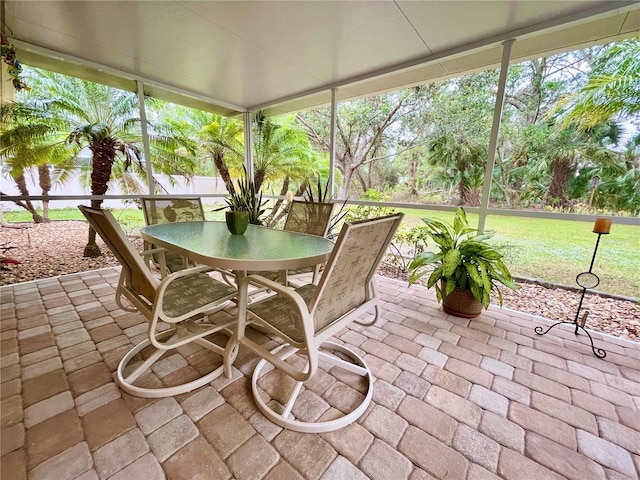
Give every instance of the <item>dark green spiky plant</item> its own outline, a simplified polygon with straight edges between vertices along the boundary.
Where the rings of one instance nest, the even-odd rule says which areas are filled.
[[[323,187],[320,175],[317,175],[316,189],[315,193],[310,181],[307,181],[304,190],[303,197],[305,201],[310,202],[329,203],[333,197],[328,187],[329,181],[328,178]],[[344,219],[348,212],[345,208],[346,207],[347,199],[345,199],[336,213],[331,218],[328,230],[327,237],[332,239],[338,235],[336,231],[338,226]]]
[[[427,229],[427,234],[438,246],[438,252],[419,252],[408,267],[410,274],[409,284],[430,273],[427,283],[428,288],[435,286],[438,300],[442,301],[443,293],[438,281],[443,279],[446,283],[446,295],[448,295],[457,287],[463,290],[470,289],[474,296],[487,309],[490,302],[490,294],[492,290],[497,292],[500,304],[502,307],[502,295],[497,285],[502,284],[514,291],[516,286],[511,274],[504,263],[501,248],[486,242],[493,236],[494,232],[482,232],[469,226],[464,209],[461,207],[456,210],[453,225],[429,218],[422,219]]]
[[[244,176],[237,181],[237,189],[232,183],[229,197],[225,198],[227,206],[217,210],[227,209],[231,211],[245,211],[249,213],[249,223],[256,225],[262,225],[265,211],[264,207],[267,202],[262,200],[262,192],[256,189],[254,181],[250,179],[244,166]]]

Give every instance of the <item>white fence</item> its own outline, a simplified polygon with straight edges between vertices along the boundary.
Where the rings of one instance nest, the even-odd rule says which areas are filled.
[[[155,175],[156,179],[167,192],[166,195],[190,195],[199,196],[209,194],[226,194],[227,192],[222,179],[218,177],[210,177],[198,176],[193,178],[188,183],[183,176],[173,176],[173,187],[167,175]],[[62,185],[55,185],[49,193],[50,196],[60,196],[91,195],[90,188],[82,186],[78,180]],[[0,181],[0,189],[3,194],[14,196],[21,195],[14,182],[3,177]],[[50,207],[55,209],[73,207],[88,202],[73,199],[68,200],[56,200],[50,202]],[[31,195],[37,196],[42,194],[37,177],[33,175],[26,175],[26,181],[28,190]],[[125,195],[130,193],[121,191],[117,182],[111,181],[106,195]],[[113,208],[122,208],[126,205],[122,199],[104,200],[104,205]],[[0,204],[5,211],[20,209],[15,203],[10,201],[4,201]],[[206,197],[202,199],[204,204],[219,202],[219,199]],[[41,202],[33,201],[36,205]]]

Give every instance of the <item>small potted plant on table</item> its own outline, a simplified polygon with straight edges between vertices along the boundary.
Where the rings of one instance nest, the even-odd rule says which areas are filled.
[[[497,285],[502,284],[514,291],[516,286],[511,274],[504,263],[501,248],[486,242],[493,236],[495,232],[482,232],[469,226],[464,209],[460,207],[455,214],[453,225],[429,218],[422,219],[427,228],[427,235],[434,241],[438,248],[436,252],[423,251],[417,254],[408,267],[410,274],[409,285],[429,273],[427,288],[435,286],[438,302],[443,301],[443,310],[447,313],[465,318],[473,318],[478,316],[483,308],[488,308],[490,301],[490,294],[492,290],[497,292],[500,305],[502,307],[502,295]]]
[[[249,178],[245,169],[243,178],[238,180],[238,187],[231,186],[230,196],[225,198],[226,206],[217,210],[228,209],[225,213],[225,220],[230,233],[240,235],[245,233],[249,223],[262,226],[262,217],[265,211],[263,207],[267,203],[262,201],[262,193],[256,190],[253,180]]]

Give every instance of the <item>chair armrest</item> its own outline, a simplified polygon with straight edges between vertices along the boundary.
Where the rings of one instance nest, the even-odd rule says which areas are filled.
[[[268,289],[287,296],[290,296],[292,293],[301,298],[303,298],[298,294],[291,288],[286,286],[281,283],[271,280],[261,275],[257,274],[252,274],[245,277],[241,283],[240,288],[245,284],[251,284],[251,283],[264,286]]]
[[[158,263],[160,271],[161,278],[166,278],[170,273],[166,265],[165,253],[167,249],[160,247],[155,248],[143,250],[140,254],[149,269],[153,260],[153,255],[158,253]]]
[[[248,289],[249,285],[261,285],[279,294],[290,298],[299,310],[303,317],[308,316],[309,312],[307,303],[301,295],[293,289],[282,284],[271,280],[257,274],[253,274],[245,277],[238,288],[242,293],[239,298],[244,298],[248,300]],[[253,305],[258,303],[263,299],[258,299]],[[272,296],[269,296],[263,300],[267,301]]]
[[[254,274],[246,277],[240,284],[238,310],[238,320],[235,334],[227,345],[227,351],[231,352],[235,345],[240,344],[245,346],[255,353],[266,359],[272,364],[285,372],[297,381],[304,381],[310,377],[310,371],[300,371],[292,365],[287,363],[284,358],[280,358],[276,351],[269,351],[262,345],[258,345],[243,334],[247,324],[256,324],[266,328],[268,332],[284,338],[286,342],[299,349],[304,345],[313,345],[313,321],[306,302],[302,295],[290,288],[259,275]],[[252,304],[252,309],[263,303],[268,304],[278,296],[285,296],[291,304],[291,313],[297,309],[300,315],[303,340],[295,340],[285,331],[270,323],[267,319],[247,310],[248,302],[248,287],[257,284],[275,292],[276,296],[270,296],[258,300]]]
[[[198,265],[196,266],[177,271],[170,274],[160,282],[160,287],[167,285],[179,278],[187,276],[194,275],[201,273],[205,273],[211,271],[216,271],[215,267],[211,267],[206,265]]]
[[[144,250],[139,254],[142,256],[147,257],[153,254],[158,253],[165,254],[163,253],[167,251],[167,249],[160,247]]]

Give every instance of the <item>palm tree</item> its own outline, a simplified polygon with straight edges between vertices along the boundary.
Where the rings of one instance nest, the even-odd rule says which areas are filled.
[[[80,149],[87,146],[92,153],[91,166],[91,195],[106,195],[113,166],[118,156],[124,157],[125,169],[134,162],[141,163],[138,101],[136,96],[131,93],[57,74],[33,69],[34,74],[29,82],[32,87],[31,94],[50,99],[50,107],[53,113],[65,122],[66,143],[75,145]],[[96,243],[96,232],[90,227],[88,242],[84,251],[84,257],[94,257],[102,255]],[[102,199],[93,199],[90,204],[94,208],[101,208]]]
[[[476,206],[480,205],[480,195],[484,174],[484,167],[487,154],[485,146],[472,144],[464,138],[455,138],[448,134],[435,138],[429,145],[429,162],[438,166],[441,170],[438,179],[452,187],[456,185],[458,192],[458,200],[460,205]]]
[[[254,132],[254,179],[257,190],[263,188],[266,183],[279,186],[279,191],[274,192],[282,197],[292,188],[295,196],[302,196],[310,182],[321,176],[324,163],[328,166],[328,162],[323,156],[312,149],[306,131],[296,123],[296,115],[290,115],[278,118],[278,124],[271,119],[266,118],[263,112],[258,112],[255,118],[253,126]],[[274,226],[286,213],[282,199],[274,200],[270,213],[264,222],[268,226]]]
[[[171,128],[174,133],[183,136],[185,144],[190,143],[190,151],[204,163],[211,159],[215,170],[222,179],[228,192],[232,192],[232,175],[241,173],[244,160],[244,129],[241,121],[204,111],[176,105],[167,105],[165,109],[158,112],[159,116],[164,118],[164,122]],[[211,171],[204,166],[203,171]]]
[[[220,175],[228,192],[232,191],[232,181],[230,169],[237,170],[243,165],[244,155],[244,128],[241,122],[218,115],[199,112],[200,116],[204,114],[204,124],[198,133],[198,137],[201,148],[211,156],[216,169]]]
[[[56,127],[60,125],[58,119],[51,115],[45,103],[37,101],[26,101],[22,103],[11,102],[0,105],[0,157],[7,168],[9,174],[14,181],[22,196],[29,196],[25,176],[34,166],[37,170],[39,181],[43,197],[48,195],[52,187],[50,168],[54,165],[59,172],[67,172],[76,165],[68,160],[77,154],[77,149],[69,148],[64,144],[64,139],[56,133]],[[14,202],[31,213],[35,224],[48,221],[48,201],[42,200],[43,214],[38,213],[30,200]],[[58,175],[56,182],[65,181],[66,175]]]
[[[619,128],[616,124],[601,125],[589,130],[582,130],[575,124],[571,124],[566,128],[559,130],[551,124],[546,126],[549,133],[544,142],[537,145],[533,145],[530,151],[532,159],[534,159],[538,170],[547,172],[549,179],[546,201],[555,207],[565,207],[569,206],[567,191],[569,183],[581,165],[600,165],[614,167],[619,162],[620,154],[610,148],[619,141]]]
[[[91,163],[90,186],[92,195],[100,196],[105,194],[114,170],[122,174],[133,167],[139,175],[146,176],[141,150],[141,136],[138,98],[135,94],[79,79],[37,69],[28,69],[26,73],[31,89],[25,95],[25,103],[41,101],[54,121],[46,125],[49,129],[45,138],[35,143],[31,140],[23,142],[22,148],[31,151],[59,150],[61,145],[67,145],[66,156],[67,161],[74,158],[81,149],[87,147],[92,153]],[[192,161],[176,152],[183,143],[165,128],[149,124],[148,133],[156,171],[189,175]],[[84,251],[85,257],[95,257],[101,254],[95,240],[97,233],[90,227],[88,241]],[[125,175],[119,175],[119,180],[130,186],[136,185]],[[93,199],[90,204],[95,208],[101,208],[102,199]],[[27,157],[26,165],[32,165],[28,159],[37,157],[34,153]]]
[[[317,157],[310,146],[306,132],[295,124],[295,115],[288,116],[282,119],[280,123],[276,123],[266,118],[263,112],[257,112],[253,127],[255,131],[254,140],[254,178],[256,189],[260,190],[265,181],[273,182],[277,179],[286,179],[288,184],[291,180],[306,184],[307,180],[315,178],[317,174],[317,168],[315,168]]]
[[[562,97],[556,107],[556,111],[564,109],[567,111],[562,116],[562,126],[566,126],[571,122],[576,123],[581,129],[587,129],[620,117],[630,117],[640,112],[640,38],[637,37],[613,44],[596,56],[587,82],[581,90],[574,94]]]
[[[640,134],[627,141],[618,158],[616,163],[589,165],[581,169],[578,179],[578,187],[585,196],[593,192],[593,205],[599,209],[605,209],[620,212],[628,212],[633,215],[637,215],[640,210]],[[597,176],[599,180],[598,185],[591,185],[591,179]]]

